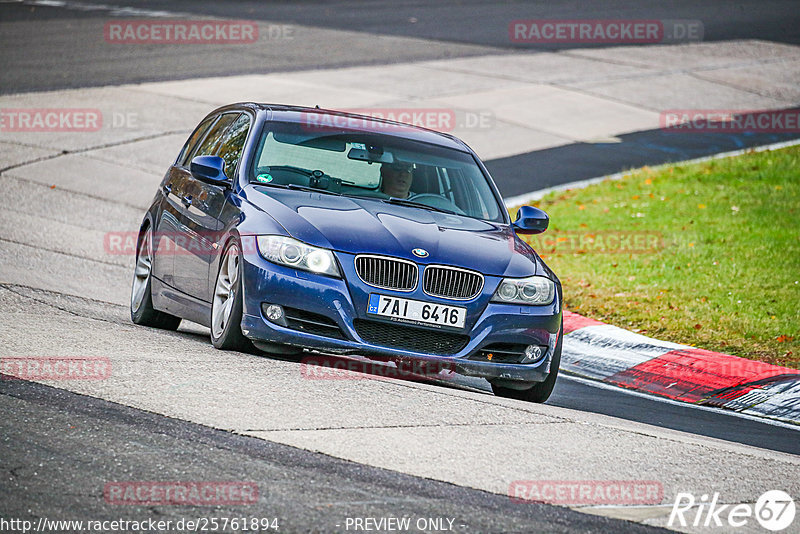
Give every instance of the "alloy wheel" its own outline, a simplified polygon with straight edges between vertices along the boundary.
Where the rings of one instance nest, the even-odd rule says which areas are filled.
[[[221,337],[230,320],[236,295],[237,283],[239,275],[239,263],[240,259],[238,247],[232,244],[227,250],[222,260],[216,283],[212,305],[212,333],[215,338]]]
[[[145,233],[138,250],[136,264],[134,273],[133,288],[131,292],[131,308],[134,312],[138,311],[141,306],[145,296],[152,271],[152,261],[153,257],[152,242],[152,232],[148,229]]]

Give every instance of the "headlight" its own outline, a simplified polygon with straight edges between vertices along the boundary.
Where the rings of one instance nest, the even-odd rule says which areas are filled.
[[[332,251],[311,246],[289,237],[269,235],[257,237],[258,250],[262,257],[274,263],[308,271],[319,274],[327,275],[342,278]]]
[[[525,278],[506,278],[502,280],[491,300],[495,302],[535,305],[545,305],[549,304],[553,301],[555,293],[555,285],[553,281],[548,278],[540,276],[533,276]]]

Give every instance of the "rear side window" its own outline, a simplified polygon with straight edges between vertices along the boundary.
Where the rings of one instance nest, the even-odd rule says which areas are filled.
[[[212,123],[213,123],[216,117],[212,117],[207,119],[200,124],[186,142],[179,155],[176,161],[180,164],[185,166],[187,163],[188,155],[203,137]]]
[[[192,150],[185,163],[186,165],[192,159],[197,156],[208,155],[215,155],[218,149],[221,140],[227,129],[238,117],[240,113],[228,113],[220,116],[219,120],[211,127],[202,142],[193,150]]]
[[[250,118],[246,113],[242,113],[233,123],[219,143],[219,150],[217,154],[225,161],[225,174],[230,178],[234,177],[235,171],[242,154],[244,146],[250,126]]]

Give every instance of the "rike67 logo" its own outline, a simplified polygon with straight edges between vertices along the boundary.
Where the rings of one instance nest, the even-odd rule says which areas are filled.
[[[731,504],[719,504],[719,493],[714,493],[711,498],[706,494],[702,495],[698,501],[692,493],[678,493],[670,515],[667,526],[696,527],[725,527],[727,532],[732,528],[745,527],[754,519],[765,529],[776,532],[784,530],[794,522],[796,511],[796,505],[789,494],[780,490],[770,490],[761,495],[754,505],[749,503]]]

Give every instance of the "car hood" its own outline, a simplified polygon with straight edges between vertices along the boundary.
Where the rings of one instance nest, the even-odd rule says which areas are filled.
[[[529,246],[517,237],[509,225],[490,222],[428,210],[386,203],[376,199],[365,199],[252,185],[244,191],[244,197],[252,204],[272,217],[293,237],[309,244],[351,254],[370,253],[404,258],[425,264],[444,264],[473,269],[487,275],[521,277],[550,272]],[[429,253],[426,258],[419,258],[411,252],[416,249],[423,249]]]

